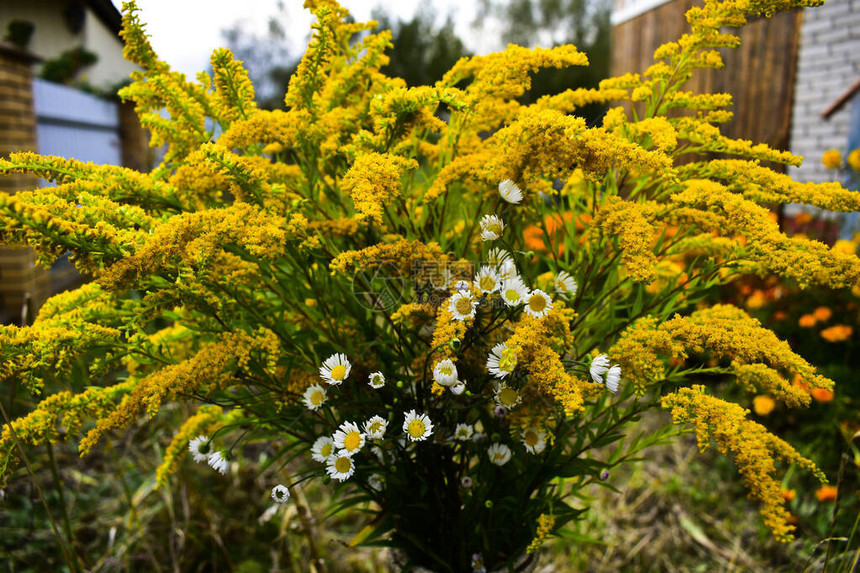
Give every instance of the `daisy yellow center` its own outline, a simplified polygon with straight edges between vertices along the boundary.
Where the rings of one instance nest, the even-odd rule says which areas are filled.
[[[331,455],[333,450],[333,445],[328,443],[323,445],[320,449],[320,453],[323,457],[327,457]]]
[[[419,419],[415,419],[409,423],[408,428],[408,432],[411,437],[416,438],[421,437],[425,434],[426,428],[425,424]]]
[[[379,432],[382,428],[382,423],[378,421],[374,421],[370,426],[369,431],[374,434]]]
[[[352,461],[347,457],[339,457],[335,462],[335,469],[340,473],[345,473],[349,471],[351,467]]]
[[[505,293],[505,298],[510,302],[514,302],[519,300],[519,293],[514,289],[508,289]]]
[[[539,441],[539,435],[534,430],[529,430],[525,432],[524,440],[527,446],[532,447],[536,446]]]
[[[440,368],[440,373],[444,375],[445,376],[450,376],[454,373],[450,367],[445,366]]]
[[[546,309],[546,301],[544,297],[540,295],[532,295],[529,300],[529,307],[532,311],[537,313],[542,312]]]
[[[455,306],[458,313],[462,315],[466,315],[471,314],[472,308],[471,301],[465,297],[461,297],[456,301]]]
[[[323,403],[324,397],[324,393],[320,391],[316,391],[311,394],[310,400],[313,405],[318,406]]]
[[[479,284],[481,289],[487,291],[494,289],[496,282],[492,276],[486,275],[481,277]]]
[[[382,379],[381,377],[377,375],[378,376],[374,376],[372,380],[373,385],[378,386],[382,384]]]
[[[344,447],[347,451],[351,451],[355,450],[359,448],[361,444],[361,436],[359,432],[352,431],[345,436],[344,441]]]
[[[331,377],[335,380],[343,380],[346,375],[346,368],[344,365],[338,364],[331,369]]]
[[[493,459],[495,461],[501,461],[504,459],[504,455],[501,453],[497,453],[499,452],[495,453],[494,452]]]
[[[499,393],[499,399],[504,406],[509,407],[515,405],[518,395],[517,390],[508,387],[503,389]]]
[[[513,371],[517,363],[517,358],[512,349],[508,348],[502,351],[499,362],[499,369],[504,371],[509,372]]]
[[[464,438],[468,437],[468,430],[463,429],[458,432],[458,436],[462,438]]]
[[[502,235],[503,228],[501,224],[495,222],[491,222],[486,225],[486,229],[487,231],[496,235]]]

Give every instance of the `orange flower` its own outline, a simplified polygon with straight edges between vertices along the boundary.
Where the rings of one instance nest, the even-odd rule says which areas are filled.
[[[762,307],[767,302],[764,293],[760,290],[756,289],[753,293],[747,300],[745,304],[747,308],[752,309],[757,309]]]
[[[814,326],[817,321],[814,315],[810,314],[803,314],[798,321],[798,326],[805,328],[810,328]]]
[[[768,416],[774,409],[776,404],[773,398],[767,395],[758,395],[753,400],[753,409],[756,414],[760,416]]]
[[[826,168],[830,169],[834,169],[840,166],[842,161],[841,154],[838,149],[830,149],[825,152],[822,157],[822,162]]]
[[[820,306],[814,310],[813,315],[818,321],[825,322],[831,318],[832,312],[830,308],[824,306]]]
[[[793,489],[782,489],[782,495],[784,500],[789,503],[793,501],[795,499],[796,495],[796,491]]]
[[[821,403],[828,403],[833,399],[834,395],[831,391],[821,388],[813,388],[810,393],[813,398],[817,401]]]
[[[557,251],[560,256],[564,251],[565,224],[573,220],[573,213],[569,212],[561,214],[555,213],[545,216],[543,223],[547,232],[545,237],[543,228],[537,225],[530,225],[525,229],[523,234],[525,243],[528,248],[532,250],[545,252],[549,250]],[[574,227],[578,230],[585,229],[578,217]],[[582,219],[586,219],[583,215]]]
[[[772,319],[776,321],[781,321],[786,320],[787,316],[786,312],[782,311],[778,311],[773,314]]]
[[[824,485],[815,492],[816,499],[817,499],[819,503],[831,503],[835,501],[837,496],[838,491],[837,487],[829,485]]]
[[[812,220],[811,214],[807,212],[802,212],[795,215],[794,219],[796,224],[801,225],[808,223]]]
[[[820,331],[820,335],[826,340],[833,343],[844,341],[850,338],[853,333],[853,328],[850,326],[839,324]]]
[[[808,392],[810,388],[806,382],[799,374],[795,374],[792,380],[792,384],[797,387]]]

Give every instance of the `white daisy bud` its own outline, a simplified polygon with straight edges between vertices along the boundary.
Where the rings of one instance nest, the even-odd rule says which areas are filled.
[[[290,497],[290,493],[287,487],[280,484],[273,487],[271,494],[272,499],[278,504],[282,504],[288,501]]]
[[[521,190],[514,182],[509,179],[507,179],[499,183],[499,192],[502,198],[506,201],[513,204],[518,204],[522,201],[523,195]]]

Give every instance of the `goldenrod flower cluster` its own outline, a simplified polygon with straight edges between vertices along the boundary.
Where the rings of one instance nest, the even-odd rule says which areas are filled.
[[[801,202],[836,211],[858,210],[860,195],[834,184],[800,184],[763,163],[799,164],[790,153],[722,136],[718,126],[731,118],[728,94],[691,94],[684,86],[696,69],[723,66],[717,48],[736,46],[739,40],[721,28],[742,25],[748,17],[818,3],[814,0],[710,0],[687,13],[692,32],[658,49],[647,72],[604,80],[597,89],[572,88],[527,106],[518,101],[539,68],[587,65],[587,58],[573,46],[529,50],[518,46],[460,61],[436,85],[411,88],[381,73],[391,41],[389,32],[373,33],[375,23],[354,23],[336,0],[307,0],[316,17],[310,44],[288,86],[284,111],[260,110],[245,69],[226,49],[212,54],[212,72],[190,81],[158,59],[147,39],[134,2],[125,4],[126,57],[143,67],[120,95],[133,102],[155,146],[168,146],[163,161],[149,173],[21,152],[0,160],[0,173],[31,172],[58,186],[0,195],[0,240],[33,246],[46,265],[67,252],[93,283],[51,299],[29,327],[0,327],[0,383],[17,379],[43,399],[30,413],[8,424],[0,440],[0,473],[14,471],[14,430],[23,444],[42,444],[83,432],[79,451],[89,453],[105,434],[192,410],[166,448],[157,483],[166,485],[175,471],[196,471],[181,464],[184,448],[222,474],[241,462],[241,444],[265,439],[273,449],[302,446],[309,474],[361,491],[392,517],[375,521],[375,533],[401,544],[416,564],[466,570],[471,556],[491,567],[503,567],[512,552],[532,550],[578,514],[563,498],[648,445],[648,439],[625,442],[625,425],[643,410],[660,405],[660,385],[697,383],[714,372],[792,407],[808,404],[810,392],[787,382],[800,375],[812,390],[831,392],[832,383],[742,310],[729,306],[697,307],[713,289],[747,273],[778,275],[806,287],[860,287],[860,261],[854,251],[784,234],[763,204]],[[702,443],[713,435],[721,451],[732,453],[772,532],[783,541],[789,532],[772,461],[777,458],[813,469],[785,443],[745,419],[743,410],[696,389],[681,388],[664,400],[678,423],[696,423]],[[601,125],[590,126],[574,112],[590,102],[610,107]],[[293,475],[271,476],[276,502],[287,502]],[[162,408],[167,403],[203,403],[197,410]],[[851,333],[832,329],[822,336],[837,340]],[[428,552],[408,542],[426,539]]]

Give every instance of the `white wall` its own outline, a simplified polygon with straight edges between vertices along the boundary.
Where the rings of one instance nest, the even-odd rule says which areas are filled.
[[[98,88],[104,89],[112,87],[126,79],[136,67],[122,60],[122,44],[120,39],[98,19],[96,15],[88,9],[83,30],[78,34],[73,34],[67,27],[63,18],[63,10],[66,4],[66,0],[0,0],[0,35],[5,35],[9,21],[17,19],[26,20],[36,24],[28,49],[45,60],[55,58],[65,51],[80,47],[97,54],[99,59],[95,64],[85,69],[80,79],[85,79]],[[40,65],[33,69],[37,75],[40,71]]]
[[[828,0],[823,6],[805,9],[795,89],[790,146],[792,152],[806,157],[801,168],[790,168],[789,172],[796,180],[821,182],[837,180],[839,176],[835,170],[828,170],[821,164],[821,156],[826,150],[834,148],[845,154],[849,128],[849,104],[825,121],[819,115],[860,77],[860,0]]]

